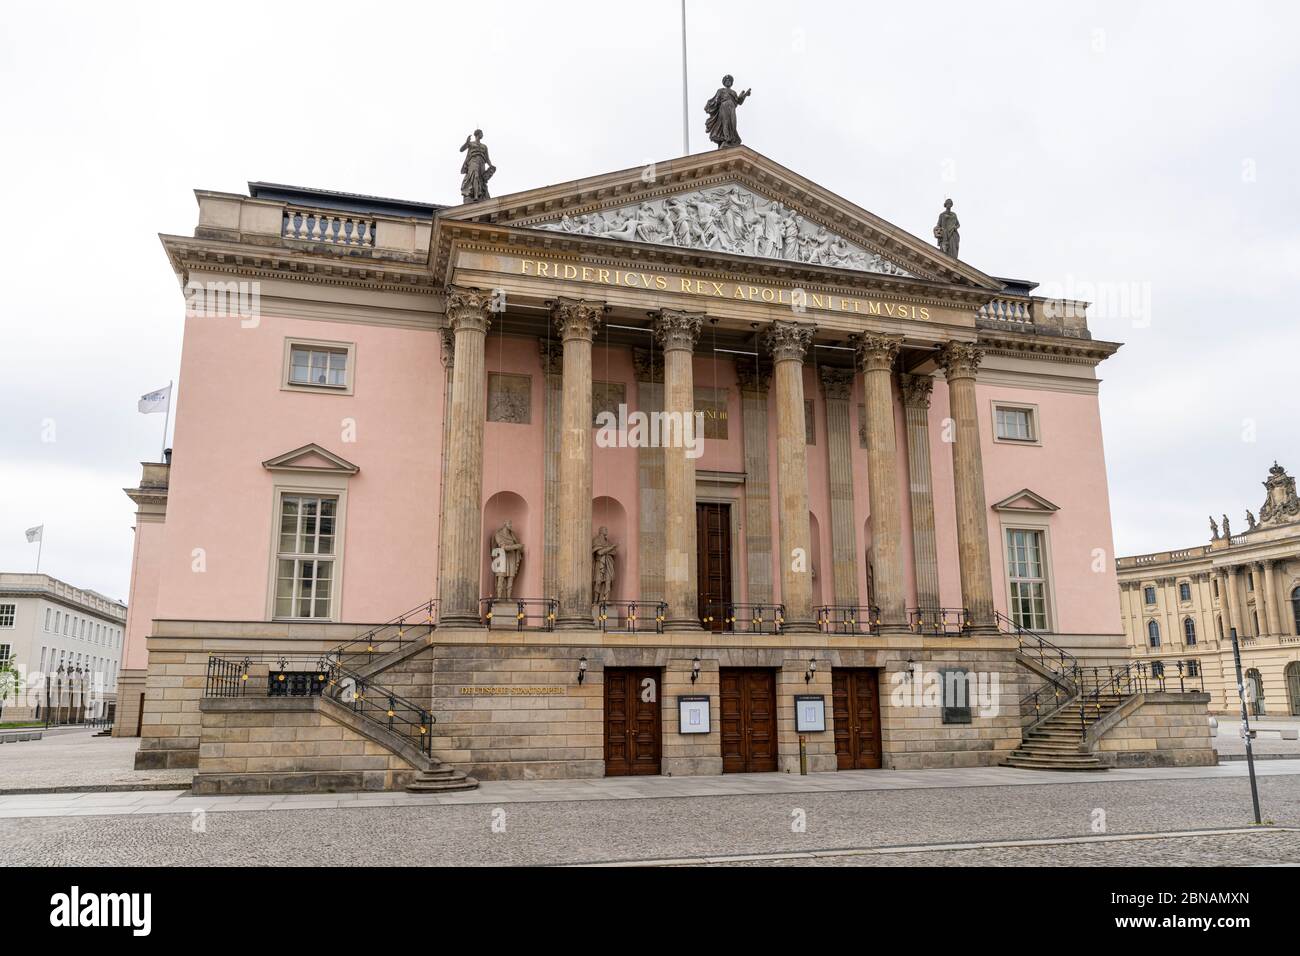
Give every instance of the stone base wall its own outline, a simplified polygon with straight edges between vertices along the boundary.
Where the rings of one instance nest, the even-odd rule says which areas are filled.
[[[117,704],[113,727],[113,736],[136,737],[141,723],[141,695],[145,692],[147,671],[143,669],[121,670],[118,675]]]
[[[1148,693],[1135,695],[1088,731],[1094,754],[1106,765],[1116,767],[1211,766],[1217,763],[1209,721],[1208,706],[1211,695],[1199,693]]]
[[[344,709],[344,716],[353,718],[354,727],[334,720],[320,698],[213,698],[202,701],[198,762],[192,789],[195,794],[372,791],[403,789],[417,773],[409,762],[363,734],[360,719]]]

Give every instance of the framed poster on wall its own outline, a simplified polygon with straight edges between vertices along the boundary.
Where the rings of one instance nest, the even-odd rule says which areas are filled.
[[[706,696],[679,696],[678,700],[679,708],[679,734],[706,734],[710,732],[710,698]]]
[[[796,695],[794,699],[796,712],[796,732],[817,732],[826,730],[825,713],[825,701],[823,695]]]

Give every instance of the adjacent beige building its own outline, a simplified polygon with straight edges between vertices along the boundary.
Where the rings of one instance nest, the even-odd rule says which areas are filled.
[[[1238,635],[1246,695],[1252,711],[1260,715],[1300,715],[1300,504],[1294,480],[1276,461],[1264,483],[1266,498],[1257,517],[1247,510],[1244,531],[1234,532],[1226,515],[1221,522],[1211,519],[1212,537],[1208,545],[1120,558],[1117,562],[1124,630],[1135,658],[1163,666],[1166,676],[1203,677],[1213,711],[1233,714],[1239,708],[1231,636]]]

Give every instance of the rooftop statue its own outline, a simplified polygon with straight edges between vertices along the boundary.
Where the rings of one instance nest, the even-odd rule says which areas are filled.
[[[1209,521],[1212,531],[1212,540],[1218,540],[1220,537],[1220,532],[1218,524],[1212,516],[1210,516]]]
[[[468,153],[461,167],[462,176],[461,192],[464,203],[478,202],[489,198],[488,183],[497,168],[491,164],[487,146],[482,142],[482,130],[476,130],[466,140],[459,151]]]
[[[728,74],[722,78],[723,85],[705,105],[705,110],[709,117],[706,123],[706,130],[711,141],[721,148],[741,145],[741,140],[738,134],[736,120],[736,110],[752,93],[751,88],[738,93],[732,90],[733,77]]]
[[[933,234],[940,249],[945,253],[954,258],[958,258],[959,243],[960,239],[959,232],[960,224],[956,215],[952,211],[953,201],[949,198],[944,201],[944,211],[939,216]]]

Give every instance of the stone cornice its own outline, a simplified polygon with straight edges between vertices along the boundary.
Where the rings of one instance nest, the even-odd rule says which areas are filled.
[[[1085,365],[1095,367],[1122,347],[1121,343],[1094,340],[1012,333],[998,333],[980,329],[978,333],[978,345],[989,354]]]

